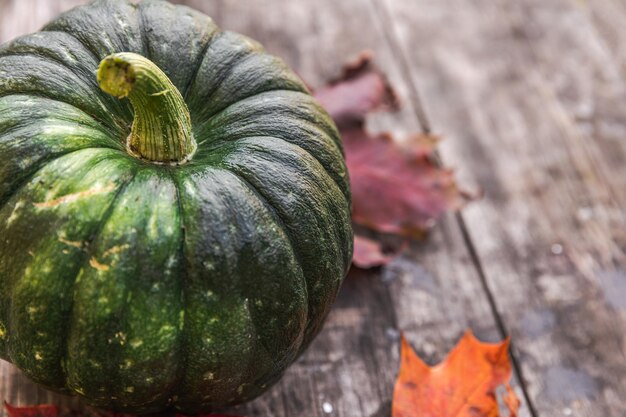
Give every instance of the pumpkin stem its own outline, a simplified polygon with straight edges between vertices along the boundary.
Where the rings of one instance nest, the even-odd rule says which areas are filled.
[[[109,56],[101,61],[97,76],[98,82],[102,90],[118,98],[129,97],[135,113],[130,135],[127,141],[127,149],[132,155],[157,163],[168,163],[181,164],[189,161],[196,149],[196,143],[193,137],[190,114],[181,94],[165,74],[156,64],[141,55],[130,53],[118,53]]]

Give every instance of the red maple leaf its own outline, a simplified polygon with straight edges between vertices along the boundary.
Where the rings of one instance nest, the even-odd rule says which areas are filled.
[[[354,265],[362,269],[367,269],[378,266],[385,265],[395,258],[406,246],[406,242],[397,249],[393,251],[385,251],[383,244],[377,241],[357,234],[354,239],[354,248],[353,261]]]
[[[393,110],[399,106],[395,93],[385,77],[373,67],[371,54],[362,53],[356,61],[347,65],[341,77],[315,92],[315,96],[331,115],[341,131],[353,196],[353,222],[374,231],[408,237],[421,237],[445,211],[459,209],[470,196],[458,188],[451,170],[441,168],[435,161],[433,153],[439,138],[434,135],[419,133],[413,134],[401,142],[391,133],[373,134],[367,131],[365,124],[367,114],[384,109]],[[364,267],[378,266],[388,262],[393,258],[380,253],[363,262],[363,258],[355,258],[357,266]],[[354,251],[357,255],[374,253],[371,240],[356,238]]]

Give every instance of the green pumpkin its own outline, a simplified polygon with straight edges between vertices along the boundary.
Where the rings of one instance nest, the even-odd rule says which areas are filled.
[[[236,33],[221,31],[206,15],[161,1],[145,1],[138,5],[119,0],[109,0],[76,8],[47,25],[41,32],[20,38],[0,48],[0,325],[0,357],[13,363],[35,381],[60,392],[80,394],[93,405],[115,410],[143,413],[174,409],[187,413],[203,412],[254,398],[274,383],[318,333],[350,264],[352,249],[349,184],[339,135],[327,113],[315,102],[300,79],[278,59],[266,53],[257,42]]]

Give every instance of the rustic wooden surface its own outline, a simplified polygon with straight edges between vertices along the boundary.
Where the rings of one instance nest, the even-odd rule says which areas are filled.
[[[361,272],[347,280],[327,324],[315,343],[274,389],[253,403],[231,411],[252,417],[287,416],[390,417],[390,402],[398,361],[398,331],[403,330],[420,355],[433,364],[442,359],[468,326],[483,340],[496,341],[511,334],[516,383],[515,388],[523,402],[521,416],[567,416],[626,417],[626,2],[622,0],[340,0],[188,0],[180,1],[209,13],[223,28],[240,31],[262,41],[270,51],[286,59],[313,87],[338,74],[342,61],[370,48],[402,96],[405,107],[399,115],[375,117],[372,126],[397,130],[431,129],[446,136],[440,152],[445,164],[456,168],[462,185],[483,188],[485,196],[458,214],[447,215],[433,230],[427,241],[414,243],[409,251],[380,272]],[[84,1],[78,0],[0,0],[0,43],[36,29],[53,16]],[[16,404],[54,402],[78,410],[85,407],[76,399],[53,395],[27,381],[13,366],[0,363],[0,398]]]

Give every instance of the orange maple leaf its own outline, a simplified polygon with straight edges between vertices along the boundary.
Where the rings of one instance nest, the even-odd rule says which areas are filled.
[[[445,361],[431,368],[420,359],[402,335],[401,366],[394,390],[392,409],[392,417],[497,417],[499,413],[495,390],[502,384],[507,390],[502,402],[509,410],[509,417],[515,417],[520,404],[519,400],[509,385],[509,381],[512,375],[512,368],[508,357],[509,339],[497,344],[482,343],[474,337],[471,331],[467,331],[457,345],[449,354]]]

